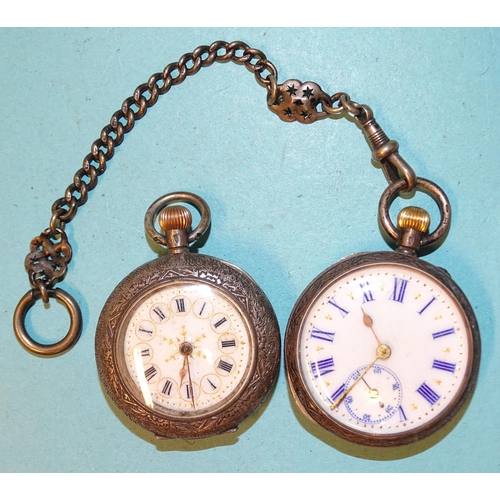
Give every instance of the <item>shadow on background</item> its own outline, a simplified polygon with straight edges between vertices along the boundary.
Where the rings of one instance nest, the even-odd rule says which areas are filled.
[[[412,444],[395,447],[382,448],[365,446],[351,443],[332,434],[314,422],[308,419],[300,410],[294,402],[292,394],[288,391],[289,398],[295,417],[306,431],[329,446],[334,448],[343,453],[350,456],[367,460],[384,461],[402,460],[419,454],[431,448],[448,435],[456,426],[469,406],[471,398],[470,397],[453,419],[440,429],[430,436],[422,440]]]
[[[101,383],[101,389],[110,408],[121,423],[131,432],[141,439],[155,446],[159,452],[178,451],[196,451],[207,450],[213,448],[233,445],[237,443],[240,436],[246,432],[261,416],[265,411],[275,391],[276,387],[275,385],[262,404],[258,407],[256,411],[243,421],[235,432],[205,438],[189,440],[185,439],[158,439],[150,432],[144,429],[130,420],[120,410],[108,396],[105,389]]]

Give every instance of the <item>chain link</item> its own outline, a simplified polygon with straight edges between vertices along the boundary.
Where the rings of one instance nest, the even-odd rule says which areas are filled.
[[[338,115],[347,112],[360,122],[364,122],[369,119],[374,117],[367,105],[361,105],[356,102],[351,100],[350,96],[346,93],[342,92],[338,92],[330,97],[330,102],[328,103],[323,100],[321,104],[324,111],[331,115]],[[338,103],[338,107],[333,107],[334,103]],[[369,109],[370,117],[367,116],[367,112]]]
[[[406,179],[407,186],[404,192],[410,193],[416,188],[417,179],[413,170],[398,153],[398,143],[389,139],[373,117],[373,113],[370,107],[353,101],[347,93],[340,92],[330,96],[322,90],[320,86],[313,82],[302,82],[298,80],[288,80],[276,87],[272,86],[268,92],[268,107],[283,120],[288,122],[297,121],[304,123],[310,123],[328,116],[339,116],[343,114],[351,115],[362,127],[370,144],[374,160],[381,163],[385,175],[390,185],[402,177]]]
[[[136,88],[132,96],[125,99],[120,109],[113,114],[108,125],[103,128],[98,139],[92,144],[90,153],[85,156],[82,166],[75,174],[72,183],[66,188],[64,196],[53,203],[49,228],[31,242],[33,247],[46,249],[35,260],[38,264],[30,264],[34,258],[25,259],[32,284],[36,285],[33,276],[49,287],[64,276],[69,259],[57,253],[63,249],[68,255],[67,248],[71,248],[65,233],[65,225],[75,217],[78,209],[88,201],[88,193],[96,187],[99,176],[106,171],[107,163],[114,155],[115,150],[123,141],[125,136],[158,100],[159,96],[168,92],[173,86],[181,84],[187,77],[198,73],[201,68],[210,66],[216,62],[222,63],[230,61],[243,65],[253,73],[258,83],[268,88],[268,106],[285,121],[297,120],[306,123],[329,116],[338,116],[346,113],[352,116],[364,129],[373,151],[373,158],[382,164],[386,177],[391,185],[403,176],[407,179],[408,191],[412,191],[416,185],[416,177],[412,169],[398,154],[398,145],[396,141],[390,141],[373,117],[372,110],[367,106],[353,101],[347,93],[341,92],[328,96],[317,84],[310,82],[302,83],[296,80],[290,80],[281,85],[277,84],[278,71],[261,50],[251,48],[241,40],[232,42],[216,41],[209,46],[201,45],[192,52],[184,54],[178,61],[168,64],[161,73],[154,73],[147,81]],[[303,97],[297,98],[298,88],[304,88]],[[40,261],[47,260],[40,271]]]
[[[353,101],[347,93],[341,92],[329,96],[316,84],[310,81],[303,84],[297,80],[290,80],[281,85],[277,84],[278,72],[262,51],[249,47],[246,43],[239,41],[228,43],[224,41],[216,41],[209,45],[201,45],[192,52],[184,54],[178,61],[168,64],[161,73],[154,73],[147,81],[136,88],[132,96],[125,99],[120,109],[113,114],[108,125],[103,128],[98,139],[92,144],[90,153],[85,156],[82,166],[75,174],[72,183],[65,189],[64,196],[53,203],[49,228],[32,240],[32,247],[39,250],[30,253],[26,260],[26,267],[33,285],[38,287],[37,281],[41,280],[45,286],[50,287],[64,276],[72,251],[65,232],[65,225],[75,217],[78,209],[88,201],[88,193],[96,187],[99,176],[106,171],[107,163],[114,155],[115,150],[123,141],[125,136],[158,100],[159,96],[168,92],[173,86],[181,84],[187,77],[198,73],[201,68],[210,66],[216,62],[222,63],[230,61],[243,65],[253,73],[258,83],[267,87],[269,108],[286,121],[299,121],[307,123],[330,116],[337,116],[348,113],[363,127],[373,152],[373,158],[382,164],[386,177],[391,185],[403,176],[407,181],[407,191],[412,191],[416,185],[416,177],[410,166],[398,155],[398,143],[389,139],[374,119],[372,110],[367,106]],[[298,98],[299,88],[303,93]]]
[[[172,87],[181,83],[189,76],[196,74],[201,68],[210,66],[216,62],[222,63],[230,61],[243,65],[249,70],[253,72],[256,79],[260,84],[268,87],[268,93],[276,92],[277,70],[261,50],[251,48],[242,41],[231,42],[217,41],[208,46],[199,46],[191,53],[184,54],[178,61],[167,65],[162,72],[153,74],[147,82],[138,86],[131,97],[125,99],[120,109],[113,114],[108,125],[103,128],[99,138],[92,144],[90,153],[85,156],[82,167],[75,173],[73,181],[66,189],[63,197],[56,200],[53,204],[49,228],[33,239],[31,245],[38,250],[32,250],[26,259],[26,266],[32,285],[40,287],[38,281],[42,281],[44,286],[50,287],[64,276],[71,254],[71,248],[64,230],[65,225],[74,218],[79,208],[87,202],[89,192],[95,188],[98,182],[98,177],[105,172],[108,161],[114,156],[115,148],[122,143],[125,135],[133,129],[135,122],[143,118],[149,108],[156,104],[159,96],[168,92]]]
[[[244,66],[253,73],[257,82],[267,88],[268,107],[284,121],[308,123],[331,116],[351,115],[363,129],[372,150],[374,160],[381,163],[390,187],[389,194],[413,191],[417,186],[417,179],[414,172],[398,153],[398,143],[389,139],[375,120],[371,108],[353,101],[344,91],[329,96],[315,83],[290,80],[278,85],[278,72],[262,51],[252,48],[240,41],[231,42],[215,41],[209,46],[201,45],[192,52],[184,54],[178,61],[168,64],[161,73],[154,73],[147,82],[138,86],[133,93],[111,117],[109,124],[105,125],[83,161],[82,167],[74,174],[73,181],[66,189],[63,196],[53,203],[49,227],[31,241],[30,252],[24,260],[32,288],[20,301],[15,311],[14,328],[17,336],[27,349],[40,355],[54,355],[69,349],[78,339],[82,325],[80,308],[77,303],[68,293],[52,286],[64,278],[73,252],[64,228],[75,216],[79,208],[88,201],[88,193],[96,187],[99,178],[106,170],[108,161],[113,158],[116,149],[123,141],[125,136],[158,100],[159,96],[168,92],[173,86],[181,84],[186,78],[215,63],[233,62]],[[51,297],[62,301],[70,313],[71,325],[67,335],[63,340],[53,345],[40,345],[31,338],[25,327],[25,319],[27,312],[38,298],[47,303]],[[441,225],[449,224],[448,217]]]

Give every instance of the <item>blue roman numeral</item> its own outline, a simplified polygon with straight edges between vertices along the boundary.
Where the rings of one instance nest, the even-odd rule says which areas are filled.
[[[399,412],[399,414],[400,420],[398,421],[402,422],[408,420],[406,415],[402,407],[400,406],[398,410]]]
[[[445,336],[450,335],[455,333],[455,331],[453,327],[451,328],[443,331],[437,332],[432,334],[433,339],[436,339]]]
[[[334,298],[333,298],[328,301],[328,304],[330,304],[337,308],[340,312],[343,318],[350,312],[344,309],[336,303]]]
[[[450,373],[454,373],[456,366],[455,364],[437,360],[434,360],[432,367],[438,369],[450,372]]]
[[[408,280],[402,279],[395,277],[394,280],[394,285],[393,292],[390,298],[391,300],[403,303],[407,285],[408,284]]]
[[[421,314],[436,300],[436,297],[433,297],[419,312],[418,310],[418,314],[422,315]]]
[[[316,362],[310,362],[311,368],[314,378],[319,378],[317,377],[323,376],[334,371],[334,361],[332,357],[320,360]]]
[[[440,396],[435,392],[424,382],[417,390],[416,392],[417,392],[429,402],[431,406],[437,402],[440,398]]]
[[[366,290],[363,290],[363,303],[369,302],[374,300],[374,298],[372,294],[372,291],[368,289],[369,290],[364,289]],[[369,282],[363,283],[365,284],[360,283],[360,286],[362,289],[367,287],[369,286]]]
[[[320,330],[313,326],[311,333],[311,338],[315,338],[328,342],[333,342],[334,337],[335,333],[333,332],[328,332]]]
[[[345,384],[342,384],[330,397],[329,399],[332,404],[336,402],[342,395],[346,391],[346,387]]]

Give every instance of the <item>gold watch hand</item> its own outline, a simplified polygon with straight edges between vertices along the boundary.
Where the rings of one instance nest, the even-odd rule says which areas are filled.
[[[182,385],[183,380],[187,373],[187,357],[184,355],[183,365],[179,373],[180,379],[180,385]]]
[[[346,391],[340,395],[340,396],[330,407],[333,411],[340,404],[353,388],[359,381],[360,379],[364,380],[363,377],[378,359],[386,359],[390,357],[391,353],[390,347],[384,344],[380,344],[377,348],[376,352],[376,356],[374,360],[366,367],[360,375]]]
[[[355,386],[359,381],[361,379],[363,379],[363,377],[372,366],[379,358],[378,354],[373,361],[369,364],[358,378],[353,383],[330,407],[332,410],[336,408],[344,399]]]
[[[185,358],[187,362],[187,366],[188,374],[189,385],[191,397],[193,408],[195,408],[194,395],[191,377],[190,373],[190,369],[188,357],[186,354]]]
[[[376,334],[373,328],[373,319],[365,312],[363,308],[361,308],[363,313],[363,321],[364,325],[371,329],[372,332],[379,346],[381,343]]]
[[[188,377],[189,389],[189,393],[192,402],[193,408],[195,408],[194,397],[192,382],[190,371],[189,361],[188,357],[192,354],[193,349],[192,345],[188,342],[183,342],[179,349],[180,353],[184,356],[184,362],[179,374],[180,376],[180,388],[187,373]]]

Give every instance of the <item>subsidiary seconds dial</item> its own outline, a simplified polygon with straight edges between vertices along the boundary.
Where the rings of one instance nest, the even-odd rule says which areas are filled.
[[[335,400],[338,405],[342,399],[345,401],[345,407],[351,416],[357,421],[370,424],[378,424],[392,418],[400,408],[402,391],[401,388],[401,383],[396,375],[391,370],[384,366],[374,364],[360,367],[349,376],[343,389],[342,394],[349,394],[342,398],[340,397]]]

